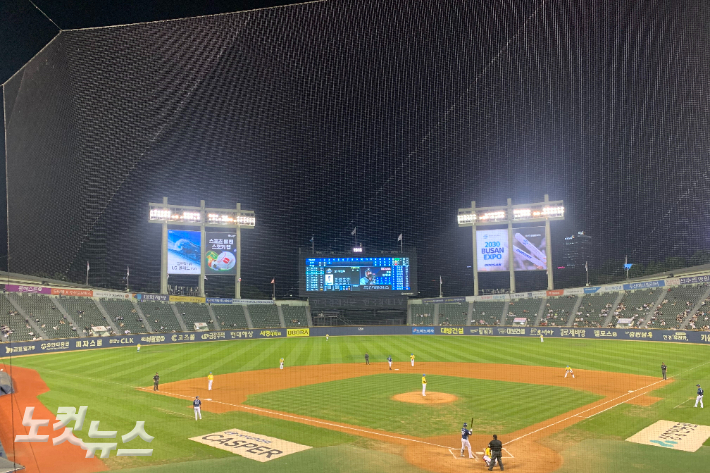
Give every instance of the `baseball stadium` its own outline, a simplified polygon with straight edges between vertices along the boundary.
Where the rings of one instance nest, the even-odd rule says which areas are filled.
[[[107,0],[10,0],[0,11],[8,51],[3,53],[4,171],[0,240],[0,473],[377,472],[507,471],[545,473],[706,471],[710,458],[710,411],[704,411],[704,391],[710,384],[710,74],[710,3],[684,0],[634,2],[561,0],[369,0],[176,2],[127,0],[120,8]]]

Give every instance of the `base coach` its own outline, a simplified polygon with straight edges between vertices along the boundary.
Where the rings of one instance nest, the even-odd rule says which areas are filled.
[[[488,446],[491,451],[491,460],[490,465],[492,465],[488,468],[489,472],[493,470],[493,466],[495,463],[496,459],[500,468],[502,472],[504,468],[502,462],[502,450],[503,446],[502,441],[498,440],[497,435],[493,435],[493,439]]]

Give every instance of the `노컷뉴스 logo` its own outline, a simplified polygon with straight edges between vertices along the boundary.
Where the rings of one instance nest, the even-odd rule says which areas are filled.
[[[74,407],[58,407],[56,418],[57,422],[53,424],[53,431],[65,429],[51,440],[54,447],[65,442],[78,446],[87,451],[85,458],[94,458],[95,453],[100,450],[102,459],[109,458],[111,450],[116,450],[119,442],[85,442],[75,436],[73,431],[82,431],[88,407],[80,406],[79,411]],[[39,428],[49,426],[50,419],[33,419],[35,407],[26,407],[23,418],[22,425],[30,428],[28,435],[16,435],[15,442],[49,442],[49,435],[39,433]],[[155,438],[145,433],[145,421],[137,421],[135,427],[129,432],[121,436],[121,443],[125,444],[139,437],[146,442],[150,442]],[[88,431],[89,438],[96,439],[115,439],[118,431],[103,431],[99,430],[100,421],[91,421]],[[129,449],[123,448],[117,450],[117,456],[152,456],[153,449]],[[68,427],[73,422],[74,427]]]

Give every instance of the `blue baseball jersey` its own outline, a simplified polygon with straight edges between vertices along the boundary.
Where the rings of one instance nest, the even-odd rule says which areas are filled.
[[[392,358],[390,357],[388,357],[388,362],[392,362]]]
[[[699,396],[703,396],[704,394],[704,393],[703,389],[699,387],[697,391],[697,395]]]
[[[472,435],[472,431],[469,430],[465,428],[463,428],[461,429],[462,439],[467,440],[470,435]]]
[[[196,408],[201,406],[201,401],[199,399],[195,399],[193,402],[193,407],[195,407]]]

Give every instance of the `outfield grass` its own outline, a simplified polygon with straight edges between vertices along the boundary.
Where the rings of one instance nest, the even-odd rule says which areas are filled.
[[[408,362],[410,353],[415,352],[417,362],[429,361],[502,363],[559,367],[561,371],[567,363],[574,368],[660,376],[661,361],[668,365],[668,374],[678,380],[651,395],[665,398],[651,407],[619,406],[574,426],[548,439],[559,444],[565,455],[580,455],[580,441],[616,442],[631,452],[646,451],[650,472],[666,471],[659,466],[675,462],[676,471],[698,471],[696,458],[707,458],[709,447],[703,447],[698,453],[682,455],[659,448],[621,443],[628,436],[660,419],[692,422],[710,426],[710,411],[675,406],[694,395],[696,382],[710,388],[710,347],[705,346],[632,341],[547,339],[543,344],[536,339],[481,337],[405,336],[376,337],[331,337],[328,342],[321,338],[233,341],[143,347],[140,354],[133,348],[125,348],[19,357],[10,360],[14,365],[37,369],[51,390],[39,398],[54,413],[59,406],[89,405],[87,420],[101,420],[100,430],[118,430],[120,435],[130,431],[137,420],[146,420],[146,431],[156,438],[150,445],[154,450],[153,457],[120,459],[113,456],[106,463],[113,468],[148,466],[171,463],[170,471],[233,471],[240,468],[246,471],[271,471],[280,465],[288,465],[289,471],[305,471],[301,462],[307,462],[311,471],[354,471],[329,458],[326,452],[358,452],[352,456],[367,471],[385,471],[381,468],[366,466],[393,461],[390,471],[397,471],[396,459],[388,458],[389,454],[358,446],[361,439],[342,433],[242,412],[219,414],[203,413],[203,422],[195,422],[188,401],[136,391],[135,386],[151,386],[154,372],[159,371],[163,382],[205,377],[210,370],[218,374],[278,367],[278,358],[285,357],[287,366],[363,362],[363,354],[368,351],[371,361],[384,361],[389,354],[398,362]],[[188,440],[194,436],[234,427],[316,447],[310,451],[261,464]],[[456,433],[461,422],[470,420],[471,409],[480,409],[473,399],[463,419],[452,413],[429,430]],[[508,410],[526,412],[526,407],[538,397],[527,394],[539,386],[526,385],[526,391],[509,399]],[[367,377],[360,380],[364,385],[352,384],[353,400],[347,395],[343,401],[358,403],[380,395],[367,385]],[[408,423],[408,405],[393,407],[386,423],[391,431],[399,414]],[[596,450],[590,453],[602,471],[608,454]],[[463,385],[463,379],[456,378],[450,385],[453,392]],[[476,395],[475,390],[461,389],[461,396]],[[172,462],[190,462],[208,460],[203,463],[187,463],[180,468]],[[567,396],[556,395],[549,408]],[[86,429],[77,436],[87,439]],[[421,388],[417,378],[414,390]],[[507,396],[505,389],[496,396]],[[282,410],[288,406],[273,407]]]
[[[316,384],[253,395],[246,401],[249,405],[282,411],[393,432],[424,437],[450,434],[453,427],[473,418],[472,427],[475,433],[489,433],[492,429],[499,433],[504,434],[555,416],[592,402],[603,397],[568,388],[442,376],[428,376],[428,388],[431,396],[432,391],[448,393],[457,396],[457,401],[449,404],[437,404],[426,406],[401,402],[390,399],[396,394],[420,390],[421,375],[387,373]]]

